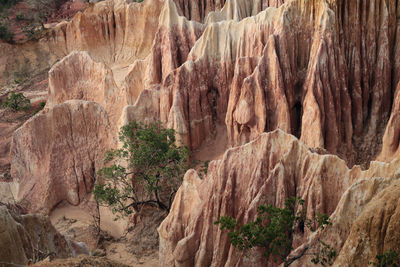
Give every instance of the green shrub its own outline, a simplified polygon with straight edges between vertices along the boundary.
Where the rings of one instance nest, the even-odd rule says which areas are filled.
[[[368,263],[374,265],[372,266],[383,267],[400,267],[400,255],[396,252],[392,250],[389,250],[384,253],[385,254],[377,255],[376,258],[377,262],[370,262]]]
[[[327,215],[318,215],[313,218],[308,220],[305,216],[306,212],[303,208],[304,200],[292,197],[285,200],[285,208],[279,208],[272,205],[262,205],[258,207],[258,215],[255,220],[244,224],[239,224],[237,220],[229,216],[223,216],[213,224],[220,225],[220,230],[228,230],[228,234],[231,244],[240,250],[245,252],[254,247],[260,247],[264,249],[266,258],[271,256],[276,260],[284,261],[284,266],[288,266],[296,260],[303,256],[308,249],[307,245],[300,254],[292,258],[287,258],[292,249],[292,244],[293,234],[296,226],[300,228],[307,226],[310,230],[315,231],[317,227],[324,227],[331,224]],[[330,246],[322,242],[323,247],[322,250],[314,253],[313,263],[332,264],[336,253]],[[301,207],[300,211],[295,215],[294,210],[297,205]]]
[[[23,71],[18,72],[14,72],[14,82],[15,84],[19,84],[23,83],[24,79],[26,79],[28,75],[27,72],[22,70]]]
[[[25,19],[25,17],[23,13],[18,13],[20,14],[16,14],[16,20],[20,20],[20,21]]]
[[[14,37],[12,32],[11,32],[7,26],[1,23],[0,24],[0,39],[7,42],[12,43],[13,41],[13,37]]]
[[[119,138],[123,145],[121,149],[114,149],[107,152],[105,162],[113,165],[101,169],[98,173],[99,177],[103,179],[103,183],[99,182],[95,185],[93,192],[96,200],[100,203],[112,207],[113,212],[124,215],[132,214],[132,209],[138,212],[143,205],[150,205],[155,206],[163,210],[169,211],[175,194],[181,183],[184,174],[189,167],[188,162],[189,152],[187,148],[175,145],[175,133],[173,129],[167,129],[163,128],[160,122],[155,122],[148,125],[138,122],[132,122],[121,128]]]
[[[321,241],[320,242],[321,248],[320,250],[313,253],[314,257],[311,261],[312,263],[317,264],[321,264],[322,266],[331,265],[332,265],[334,260],[337,255],[336,251],[331,247],[327,244]]]
[[[46,102],[40,102],[39,106],[37,107],[33,114],[34,115],[41,111],[45,106],[46,104]]]
[[[13,92],[11,92],[11,95],[3,101],[2,105],[3,107],[11,110],[14,112],[21,111],[21,110],[26,111],[31,107],[30,100],[25,97],[22,93],[18,93],[16,94]]]

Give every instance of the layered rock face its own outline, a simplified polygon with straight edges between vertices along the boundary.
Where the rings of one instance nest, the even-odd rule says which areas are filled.
[[[160,227],[160,258],[165,266],[250,266],[267,264],[269,260],[262,257],[262,251],[252,250],[247,259],[230,245],[227,235],[212,224],[220,215],[230,215],[243,222],[253,219],[258,205],[267,203],[280,206],[288,196],[298,196],[305,200],[308,214],[325,213],[331,216],[332,226],[316,233],[296,231],[293,241],[294,255],[307,245],[312,252],[319,248],[319,239],[328,241],[339,254],[337,264],[361,265],[386,249],[395,247],[397,236],[391,232],[396,226],[396,209],[373,203],[395,203],[399,151],[400,65],[400,2],[388,0],[361,1],[347,0],[229,0],[225,1],[145,0],[142,4],[108,0],[97,4],[51,30],[44,41],[48,47],[56,47],[58,58],[66,56],[49,71],[49,91],[46,109],[31,119],[14,134],[12,151],[12,175],[20,184],[20,197],[29,201],[33,211],[49,212],[62,199],[76,205],[90,190],[107,148],[115,147],[118,127],[132,120],[148,121],[161,120],[165,126],[176,129],[178,141],[195,150],[217,134],[217,125],[224,124],[230,148],[222,159],[211,162],[207,177],[201,180],[194,171],[189,171],[176,197],[170,214]],[[293,264],[304,267],[311,262],[307,255]],[[384,220],[383,235],[377,236],[373,229]],[[356,246],[365,252],[370,243],[375,243],[366,254],[346,248]],[[357,163],[370,164],[369,169],[362,171]],[[369,163],[374,159],[385,161]]]
[[[106,149],[113,146],[113,142],[109,120],[107,115],[103,108],[96,103],[77,100],[72,100],[54,106],[50,110],[45,110],[28,121],[14,133],[11,149],[12,156],[11,174],[20,183],[18,199],[29,201],[29,211],[49,212],[57,204],[64,199],[75,205],[79,204],[81,199],[90,192],[95,179],[96,171],[102,166],[104,154]]]
[[[335,263],[335,266],[366,266],[372,261],[376,261],[375,256],[383,254],[390,250],[397,251],[400,241],[399,230],[399,210],[400,184],[398,179],[392,184],[376,195],[364,209],[360,216],[354,221],[349,235]]]
[[[189,146],[196,149],[207,136],[204,132],[212,132],[211,118],[216,119],[208,102],[214,102],[218,120],[225,120],[231,145],[245,144],[263,132],[280,128],[299,137],[310,147],[323,147],[331,153],[338,154],[352,164],[361,160],[356,152],[364,148],[363,144],[379,135],[389,116],[392,92],[397,87],[398,65],[396,36],[397,28],[395,21],[398,8],[393,1],[380,1],[374,5],[352,2],[290,1],[277,9],[269,8],[255,16],[237,22],[223,21],[217,24],[209,24],[189,55],[189,61],[172,73],[164,82],[163,87],[170,95],[161,102],[161,107],[166,106],[161,113],[162,120],[169,123],[182,117],[186,127],[180,134]],[[373,43],[361,47],[350,40],[349,28],[357,27],[355,34],[361,44]],[[378,146],[362,152],[373,157],[380,151]],[[368,81],[363,82],[353,79],[354,72]],[[353,15],[348,17],[342,13],[344,9]],[[215,95],[207,102],[206,95]],[[371,29],[380,29],[379,35]],[[364,76],[360,72],[369,73]]]
[[[213,11],[217,11],[221,9],[224,5],[226,1],[224,0],[202,0],[198,1],[182,0],[174,0],[175,3],[179,11],[179,15],[184,16],[190,20],[194,20],[199,22],[203,22],[206,18],[209,13]]]
[[[344,161],[332,155],[322,155],[312,152],[302,143],[292,136],[279,130],[261,136],[248,144],[228,150],[222,159],[211,163],[205,178],[201,179],[195,171],[189,171],[185,176],[184,181],[176,196],[169,216],[164,220],[159,229],[160,239],[160,258],[164,259],[162,266],[265,266],[269,260],[264,257],[262,250],[251,250],[247,258],[230,244],[227,234],[212,223],[222,216],[232,216],[242,223],[254,219],[259,205],[266,204],[281,206],[288,197],[296,196],[305,200],[308,218],[318,213],[331,215],[332,226],[313,234],[308,231],[302,232],[297,228],[293,240],[293,247],[298,250],[292,253],[294,257],[308,243],[311,256],[305,256],[293,264],[297,266],[306,266],[311,264],[312,253],[319,249],[319,239],[330,244],[338,253],[337,266],[361,266],[389,249],[395,249],[399,242],[397,235],[392,234],[398,221],[395,204],[389,201],[398,201],[396,194],[398,185],[397,170],[400,162],[396,161],[391,164],[374,162],[368,171],[363,171],[358,167],[348,169]],[[383,223],[383,228],[376,226]],[[368,249],[371,244],[374,249]],[[271,260],[271,266],[275,266]]]
[[[1,53],[0,60],[1,65],[0,70],[1,75],[0,86],[6,85],[14,80],[15,73],[20,73],[25,76],[41,72],[49,68],[57,61],[74,51],[87,51],[97,61],[103,62],[111,66],[115,61],[119,64],[130,63],[138,58],[144,58],[149,53],[158,24],[158,17],[163,5],[162,1],[154,0],[146,1],[142,4],[128,4],[122,0],[103,1],[77,14],[71,22],[62,22],[45,33],[45,37],[38,42],[31,41],[20,45],[9,45],[0,41],[0,49]]]
[[[41,215],[23,214],[16,206],[0,204],[0,266],[21,265],[26,265],[30,262],[34,262],[42,259],[50,255],[53,257],[62,258],[70,257],[83,252],[83,247],[80,247],[77,243],[67,240],[60,234],[54,228],[47,217]]]
[[[49,89],[47,103],[47,108],[52,109],[56,104],[61,104],[71,99],[77,99],[95,102],[105,108],[106,114],[110,117],[110,121],[114,123],[118,120],[125,102],[126,101],[115,83],[112,70],[103,63],[93,61],[87,52],[73,52],[56,64],[53,67],[49,73]]]

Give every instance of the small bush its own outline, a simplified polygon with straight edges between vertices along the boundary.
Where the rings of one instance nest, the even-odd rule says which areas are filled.
[[[7,26],[1,23],[0,24],[0,39],[7,42],[12,43],[13,41],[13,33],[9,30]]]
[[[372,264],[373,266],[382,267],[400,267],[400,255],[396,252],[392,250],[389,250],[384,253],[385,254],[377,255],[376,258],[377,262],[369,262],[370,266]]]
[[[41,111],[45,106],[46,104],[46,102],[40,102],[39,106],[38,106],[33,114],[34,115]]]
[[[22,111],[20,110],[26,111],[31,107],[30,100],[25,97],[22,93],[17,93],[16,95],[13,91],[10,96],[3,101],[2,106],[4,108],[6,108],[12,110],[13,112]]]
[[[199,170],[198,173],[200,177],[201,178],[205,177],[207,174],[208,168],[210,161],[208,160],[201,163],[203,164],[201,165]]]
[[[23,13],[18,13],[20,14],[16,14],[16,20],[19,20],[20,21],[25,19],[25,17]]]
[[[289,259],[288,256],[292,249],[292,243],[295,228],[301,225],[307,226],[311,231],[315,231],[319,228],[323,228],[331,224],[327,215],[323,214],[318,214],[312,218],[305,218],[306,211],[303,206],[305,201],[299,198],[291,197],[285,201],[285,207],[281,208],[270,205],[260,205],[258,208],[258,215],[255,220],[244,224],[239,223],[236,219],[229,216],[222,216],[213,224],[220,225],[220,230],[228,230],[228,236],[231,244],[240,250],[246,252],[254,247],[264,248],[264,254],[268,259],[271,255],[275,261],[276,260],[284,262],[284,266],[288,266],[296,260],[302,257],[308,249],[307,245],[300,254]],[[322,249],[313,253],[314,257],[311,261],[315,264],[319,263],[324,266],[332,264],[337,253],[327,244],[321,241]],[[300,211],[296,213],[294,212],[296,206],[300,207]]]

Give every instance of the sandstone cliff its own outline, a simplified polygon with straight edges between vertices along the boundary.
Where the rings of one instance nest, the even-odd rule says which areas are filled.
[[[41,211],[47,213],[57,204],[63,200],[67,200],[72,204],[78,205],[84,196],[91,191],[96,171],[102,166],[105,150],[112,145],[109,120],[103,108],[96,103],[77,100],[71,100],[55,106],[49,110],[45,110],[33,117],[14,133],[11,149],[12,157],[11,174],[20,183],[18,199],[28,201],[30,211]]]
[[[176,130],[178,140],[193,150],[204,150],[204,144],[211,139],[228,139],[228,149],[222,159],[211,162],[206,179],[200,179],[195,171],[189,171],[175,199],[171,213],[160,227],[160,256],[165,266],[247,266],[267,263],[259,250],[252,250],[249,258],[242,257],[229,243],[228,236],[212,224],[220,215],[231,215],[243,222],[252,219],[259,204],[268,203],[280,206],[289,195],[305,199],[309,216],[317,212],[330,214],[333,226],[313,234],[296,232],[292,245],[299,251],[307,244],[311,250],[318,249],[320,239],[329,240],[339,254],[336,264],[362,265],[387,249],[395,247],[397,236],[391,232],[396,226],[397,169],[399,164],[400,52],[400,2],[389,0],[357,1],[351,0],[292,0],[286,1],[248,0],[146,0],[142,3],[127,3],[121,0],[107,0],[92,6],[69,22],[64,22],[51,29],[37,51],[46,51],[48,60],[37,68],[45,68],[62,59],[50,69],[48,99],[45,110],[32,118],[15,132],[11,149],[13,178],[21,183],[19,196],[31,202],[30,210],[48,212],[63,199],[77,205],[90,190],[106,149],[115,145],[118,127],[132,120],[150,121],[161,120],[163,124]],[[300,266],[310,263],[308,255],[295,263]],[[26,46],[9,48],[15,54]],[[383,224],[380,236],[374,229]],[[349,250],[353,246],[359,247],[360,251]],[[222,123],[224,131],[216,131]],[[376,203],[393,203],[385,206]]]
[[[229,21],[208,24],[202,36],[196,43],[189,56],[189,61],[175,71],[164,81],[163,89],[169,93],[167,99],[161,101],[161,119],[173,125],[174,120],[183,119],[185,127],[179,132],[188,145],[197,148],[213,129],[212,120],[225,120],[231,145],[244,144],[263,132],[279,128],[298,136],[310,147],[323,147],[331,153],[338,154],[351,164],[375,157],[380,148],[372,145],[369,150],[364,146],[374,138],[379,138],[389,116],[392,92],[397,87],[398,65],[398,45],[396,41],[397,27],[395,21],[398,8],[393,1],[381,1],[375,5],[354,5],[349,3],[317,1],[290,1],[278,8],[269,8],[252,17],[237,22]],[[361,44],[372,43],[363,47],[356,46],[348,35],[343,35],[351,28]],[[368,82],[357,82],[353,75],[362,71],[368,75],[361,74]],[[344,18],[341,12],[343,5],[353,16]],[[375,19],[363,20],[366,14]],[[211,109],[209,102],[216,102]],[[379,29],[380,35],[371,29]],[[366,155],[360,156],[361,151]],[[363,29],[370,29],[367,33]]]
[[[305,231],[296,230],[293,242],[294,249],[308,243],[312,252],[317,251],[320,239],[330,243],[340,254],[338,262],[343,255],[367,262],[374,259],[378,251],[369,251],[365,248],[360,250],[367,254],[365,258],[350,249],[348,242],[363,242],[356,238],[360,236],[355,233],[359,219],[363,224],[371,221],[365,218],[371,209],[383,201],[375,200],[374,196],[389,186],[397,183],[397,176],[398,161],[389,164],[375,162],[368,171],[363,171],[357,166],[349,170],[343,160],[331,155],[321,155],[312,152],[302,143],[292,136],[279,130],[261,136],[248,144],[235,148],[229,149],[221,160],[212,162],[204,179],[200,179],[196,171],[189,171],[185,176],[184,182],[176,196],[169,216],[164,220],[159,229],[160,237],[160,258],[164,259],[163,266],[239,266],[265,266],[268,261],[261,250],[251,250],[247,258],[230,244],[226,233],[213,224],[220,216],[230,215],[243,223],[254,218],[258,206],[262,204],[282,205],[286,198],[293,196],[306,200],[307,216],[311,217],[318,213],[330,214],[333,225],[315,234]],[[294,264],[298,266],[310,265],[311,256],[306,256]],[[396,238],[385,248],[393,248],[393,244],[399,244]],[[386,220],[379,215],[375,215],[378,220]],[[392,210],[396,205],[387,204]],[[390,211],[389,220],[394,212]],[[392,217],[393,224],[397,217]],[[371,229],[366,226],[360,229]],[[371,233],[371,238],[377,238]],[[386,227],[382,230],[386,233]],[[346,245],[342,248],[346,240]]]

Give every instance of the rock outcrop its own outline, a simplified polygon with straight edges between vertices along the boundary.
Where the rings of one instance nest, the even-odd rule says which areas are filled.
[[[329,240],[339,254],[336,264],[358,265],[396,244],[397,236],[391,232],[396,225],[397,209],[375,203],[396,203],[399,148],[400,68],[400,1],[384,0],[363,1],[345,0],[147,0],[142,3],[127,3],[121,0],[107,0],[92,6],[69,22],[63,22],[50,31],[44,41],[51,57],[40,68],[65,56],[49,73],[49,99],[45,110],[31,119],[15,133],[12,148],[12,175],[20,184],[20,197],[30,201],[32,210],[47,212],[63,199],[77,205],[91,187],[105,150],[115,145],[118,127],[132,120],[150,121],[161,120],[164,125],[177,131],[177,140],[193,150],[200,149],[206,140],[216,137],[218,125],[224,124],[230,148],[222,159],[211,162],[206,179],[200,179],[195,171],[189,171],[176,197],[170,214],[160,227],[160,253],[164,266],[243,266],[268,263],[259,250],[252,250],[248,258],[243,257],[230,245],[227,235],[212,224],[220,215],[230,215],[243,222],[253,219],[259,204],[266,203],[281,206],[288,196],[298,196],[306,201],[308,216],[323,212],[331,216],[332,226],[315,233],[297,231],[293,240],[294,254],[307,245],[311,251],[318,249],[320,239]],[[295,262],[298,266],[309,264],[309,255]],[[384,226],[380,235],[374,230],[379,224]],[[361,254],[372,243],[370,251]],[[356,245],[360,250],[346,249]],[[4,72],[13,69],[6,65]],[[371,162],[374,158],[384,162]]]
[[[378,160],[390,162],[390,161],[399,156],[400,148],[400,83],[399,83],[395,92],[394,97],[392,109],[390,118],[387,125],[386,130],[384,134],[382,142],[383,142],[381,154],[378,156]]]
[[[40,215],[24,214],[16,205],[5,205],[0,202],[0,266],[25,265],[44,259],[44,257],[61,258],[71,257],[83,252],[84,248],[72,241],[67,240],[53,228],[48,217]]]
[[[55,106],[38,114],[29,120],[14,133],[11,151],[13,156],[12,161],[11,174],[20,183],[18,199],[24,199],[30,203],[29,210],[47,213],[57,204],[65,199],[72,204],[77,205],[84,196],[91,191],[97,170],[102,166],[106,149],[113,144],[109,119],[104,109],[96,103],[77,100],[71,100]]]
[[[174,0],[179,12],[179,15],[184,16],[188,19],[200,22],[202,22],[206,19],[207,15],[211,12],[220,10],[225,4],[226,0],[202,0],[198,1],[182,0]]]
[[[158,20],[159,14],[163,5],[161,0],[155,0],[145,1],[141,4],[137,3],[127,4],[127,2],[122,0],[116,0],[114,1],[103,1],[98,3],[87,9],[82,13],[78,13],[71,22],[60,24],[58,28],[53,30],[55,37],[64,39],[55,39],[60,44],[65,43],[66,51],[71,52],[75,50],[82,51],[88,51],[92,58],[97,61],[101,61],[107,64],[131,62],[138,58],[143,58],[147,56],[151,47],[158,25]]]
[[[336,261],[334,266],[366,266],[371,262],[376,261],[376,255],[381,255],[390,250],[396,251],[399,247],[400,241],[399,231],[400,215],[399,207],[400,187],[400,182],[398,179],[374,197],[368,204],[354,222],[351,228],[350,233]]]
[[[87,52],[73,52],[53,66],[49,73],[49,84],[48,99],[46,105],[50,110],[56,105],[72,99],[79,100],[84,100],[98,103],[105,109],[106,113],[109,117],[111,122],[117,122],[121,114],[123,106],[126,106],[126,101],[121,91],[115,83],[113,73],[111,69],[101,62],[94,62]]]
[[[364,258],[349,248],[356,242],[360,242],[355,247],[362,243],[365,250],[368,243],[382,244],[378,238],[390,237],[391,225],[396,223],[395,210],[396,204],[391,204],[381,207],[382,212],[375,215],[376,224],[386,220],[388,226],[383,229],[375,226],[376,231],[384,231],[382,236],[368,232],[373,241],[357,239],[359,231],[369,231],[374,207],[384,202],[385,192],[390,192],[390,196],[398,191],[389,189],[399,183],[396,178],[399,161],[391,164],[374,162],[368,171],[362,171],[358,166],[350,169],[336,156],[313,153],[302,143],[292,136],[278,130],[261,136],[248,144],[228,150],[221,160],[211,162],[206,178],[201,179],[194,170],[187,172],[183,183],[176,196],[170,213],[159,228],[160,240],[160,256],[163,266],[256,266],[265,266],[268,262],[261,250],[251,250],[246,257],[230,244],[227,234],[212,223],[222,216],[231,216],[243,223],[254,219],[258,205],[265,204],[282,206],[286,198],[293,196],[299,197],[305,200],[308,217],[323,213],[330,215],[333,225],[315,234],[308,231],[296,230],[293,240],[293,247],[297,248],[308,243],[312,252],[318,249],[319,239],[328,242],[341,254],[366,261],[375,257],[377,251],[370,251],[368,257]],[[294,264],[298,266],[305,266],[310,263],[311,255]],[[395,244],[399,245],[399,240],[393,239],[387,248],[393,248]],[[351,264],[347,266],[364,266]],[[387,196],[388,199],[398,200]],[[342,256],[338,257],[339,264]]]
[[[208,24],[202,36],[196,43],[188,57],[188,61],[175,71],[164,81],[162,90],[166,91],[166,100],[161,99],[161,120],[176,128],[189,147],[197,148],[215,127],[210,121],[215,120],[212,110],[216,109],[218,120],[226,121],[230,142],[235,145],[246,143],[263,132],[280,128],[299,137],[310,147],[321,147],[347,160],[350,165],[372,159],[379,153],[380,146],[373,146],[368,150],[362,143],[368,144],[374,138],[378,138],[389,117],[391,102],[391,93],[397,85],[398,73],[398,54],[396,14],[398,8],[393,1],[381,1],[375,5],[357,5],[352,2],[322,1],[290,1],[277,8],[269,8],[251,17],[237,21],[224,21]],[[359,43],[368,44],[361,47],[350,40],[349,28],[355,28]],[[359,72],[369,72],[365,82],[350,78]],[[362,29],[380,29],[381,35],[371,30],[367,33]],[[368,14],[378,20],[364,19]],[[209,101],[217,103],[211,109]],[[346,16],[343,9],[353,16]],[[258,9],[256,1],[252,9]]]
[[[25,77],[40,73],[48,69],[56,62],[74,51],[87,51],[94,60],[105,63],[110,66],[117,62],[118,64],[131,63],[137,59],[143,59],[148,55],[153,42],[154,36],[158,28],[158,18],[163,4],[163,0],[151,0],[140,3],[128,3],[122,0],[107,0],[96,4],[77,14],[70,22],[62,22],[47,31],[44,36],[39,42],[33,41],[18,45],[12,45],[0,42],[0,87],[13,82],[15,74],[19,74]]]

